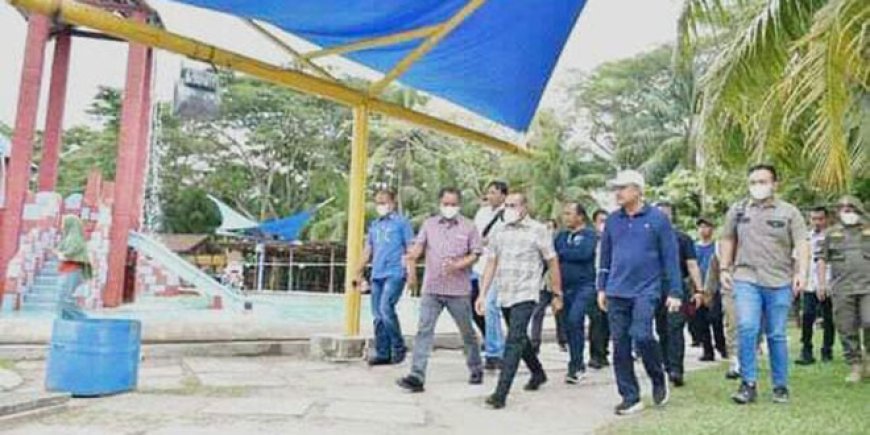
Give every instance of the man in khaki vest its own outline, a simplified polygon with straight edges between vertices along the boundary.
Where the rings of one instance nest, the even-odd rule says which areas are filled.
[[[853,368],[845,380],[850,383],[859,383],[862,377],[870,377],[870,366],[865,355],[870,349],[870,224],[859,200],[851,196],[844,196],[838,201],[837,208],[840,223],[828,229],[819,247],[819,271],[824,271],[826,266],[830,265],[831,279],[828,283],[824,272],[818,274],[819,285],[817,290],[819,299],[832,297],[835,323],[840,334],[846,360]],[[863,353],[860,337],[863,329]],[[862,359],[864,364],[862,375]]]

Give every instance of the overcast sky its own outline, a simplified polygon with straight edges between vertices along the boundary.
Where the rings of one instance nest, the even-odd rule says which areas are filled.
[[[675,38],[676,18],[679,12],[681,0],[589,0],[561,58],[545,99],[545,105],[554,100],[553,88],[570,69],[590,70],[601,63],[630,56],[656,45],[671,42]],[[168,29],[188,36],[276,63],[287,62],[287,56],[237,19],[183,5],[167,0],[152,0],[148,2],[159,11]],[[72,58],[65,118],[66,126],[90,122],[85,111],[99,85],[122,87],[125,73],[126,47],[123,43],[82,39],[74,39],[72,46]],[[0,2],[0,115],[0,121],[10,125],[14,122],[15,109],[26,30],[26,22],[17,11],[5,2]],[[176,78],[183,61],[181,57],[160,51],[156,55],[156,71],[155,94],[159,100],[170,100]],[[42,129],[52,49],[50,44],[46,54],[46,65],[39,124]],[[357,72],[361,70],[339,63],[335,67]]]

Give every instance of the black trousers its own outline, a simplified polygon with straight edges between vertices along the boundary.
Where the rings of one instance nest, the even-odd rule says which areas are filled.
[[[536,352],[539,350],[542,343],[542,335],[543,323],[547,308],[551,305],[553,297],[552,292],[545,290],[541,290],[539,294],[539,300],[532,315],[531,324],[531,343]],[[555,314],[555,318],[557,331],[557,340],[560,345],[567,345],[567,336],[564,325],[564,310]]]
[[[503,309],[503,316],[507,323],[508,327],[503,363],[495,393],[498,398],[505,399],[509,392],[518,368],[521,358],[534,377],[544,377],[545,373],[542,365],[532,347],[527,331],[536,305],[536,301],[526,301]]]
[[[478,314],[474,308],[476,300],[479,296],[480,290],[480,283],[479,279],[471,279],[471,292],[472,316],[473,323],[477,326],[481,334],[481,337],[485,339],[486,326],[485,325],[485,317]]]
[[[802,356],[811,357],[813,352],[813,346],[812,341],[814,324],[820,315],[823,320],[823,340],[820,354],[824,357],[831,357],[833,352],[832,348],[835,340],[835,331],[833,317],[832,299],[828,296],[824,301],[820,301],[814,292],[804,292],[802,296],[802,305],[801,328]]]
[[[682,376],[684,369],[685,344],[684,331],[686,323],[686,315],[681,311],[673,312],[669,312],[665,303],[666,298],[662,297],[663,301],[658,306],[655,315],[655,328],[660,342],[665,370],[669,375],[676,376]]]
[[[609,354],[608,347],[610,340],[610,331],[607,313],[603,311],[598,307],[597,302],[592,302],[588,308],[588,316],[590,319],[589,338],[590,358],[592,360],[603,362],[607,360]]]
[[[699,338],[702,345],[705,357],[714,355],[714,349],[719,351],[720,355],[724,358],[728,357],[725,333],[724,330],[724,314],[722,304],[722,297],[721,293],[717,293],[714,297],[712,307],[702,306],[696,312],[696,317],[699,323]]]

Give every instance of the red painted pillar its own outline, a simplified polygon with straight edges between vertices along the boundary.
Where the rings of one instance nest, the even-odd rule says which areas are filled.
[[[151,99],[153,64],[153,51],[150,47],[147,51],[146,65],[143,94],[143,106],[142,111],[140,141],[138,145],[137,154],[135,185],[135,189],[133,191],[135,195],[134,214],[132,214],[132,228],[138,230],[142,220],[147,168],[150,145],[150,131],[152,110],[151,109]]]
[[[42,157],[39,170],[38,187],[40,191],[54,191],[57,180],[59,160],[62,144],[63,120],[70,60],[71,38],[69,32],[61,32],[55,39],[54,55],[52,65],[51,78]]]
[[[43,72],[45,48],[52,21],[45,15],[32,14],[29,18],[28,29],[23,62],[15,125],[12,140],[11,158],[7,174],[5,205],[0,233],[0,301],[2,301],[3,288],[8,263],[15,254],[18,248],[22,214],[25,197],[29,187],[31,159],[32,155],[34,130],[36,125],[40,90]]]
[[[109,237],[108,269],[107,282],[103,294],[103,302],[106,307],[117,307],[122,301],[128,252],[127,244],[128,234],[131,228],[132,216],[135,212],[134,208],[135,182],[138,146],[140,142],[143,102],[144,83],[146,74],[147,46],[130,42],[128,57],[125,88],[122,106],[121,121],[113,196],[112,219]]]

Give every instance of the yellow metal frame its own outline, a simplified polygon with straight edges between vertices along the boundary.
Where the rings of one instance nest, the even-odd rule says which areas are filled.
[[[365,39],[342,45],[335,46],[306,53],[301,55],[307,59],[311,59],[328,56],[345,54],[346,53],[395,44],[427,37],[431,35],[441,27],[441,24],[417,28],[407,31],[379,37]]]
[[[486,0],[470,0],[467,4],[448,20],[444,23],[430,36],[414,50],[399,62],[380,80],[369,87],[369,94],[372,96],[377,96],[391,83],[407,70],[417,61],[434,48],[437,44],[476,10],[484,4]]]
[[[360,319],[360,295],[352,280],[361,258],[364,228],[366,167],[370,113],[375,112],[439,132],[481,144],[494,150],[527,156],[531,155],[528,148],[374,97],[386,86],[427,52],[477,8],[483,4],[484,0],[471,0],[459,13],[437,28],[420,46],[370,89],[373,93],[362,92],[335,81],[280,67],[167,31],[163,29],[123,18],[101,9],[71,0],[6,0],[13,6],[38,14],[49,16],[66,23],[95,29],[115,37],[176,53],[197,60],[246,73],[254,77],[353,107],[354,124],[351,161],[346,278],[346,335],[359,335]]]
[[[367,105],[361,104],[353,108],[353,131],[351,157],[348,224],[347,231],[345,288],[345,333],[350,336],[355,336],[359,334],[361,297],[359,287],[353,283],[356,278],[354,271],[359,270],[363,247],[365,208],[365,188],[366,184],[369,130],[369,109]]]
[[[263,26],[252,19],[243,19],[243,21],[259,33],[264,36],[290,55],[304,66],[315,72],[320,77],[334,81],[336,80],[327,70],[317,65],[311,61],[301,53],[282,40]]]

